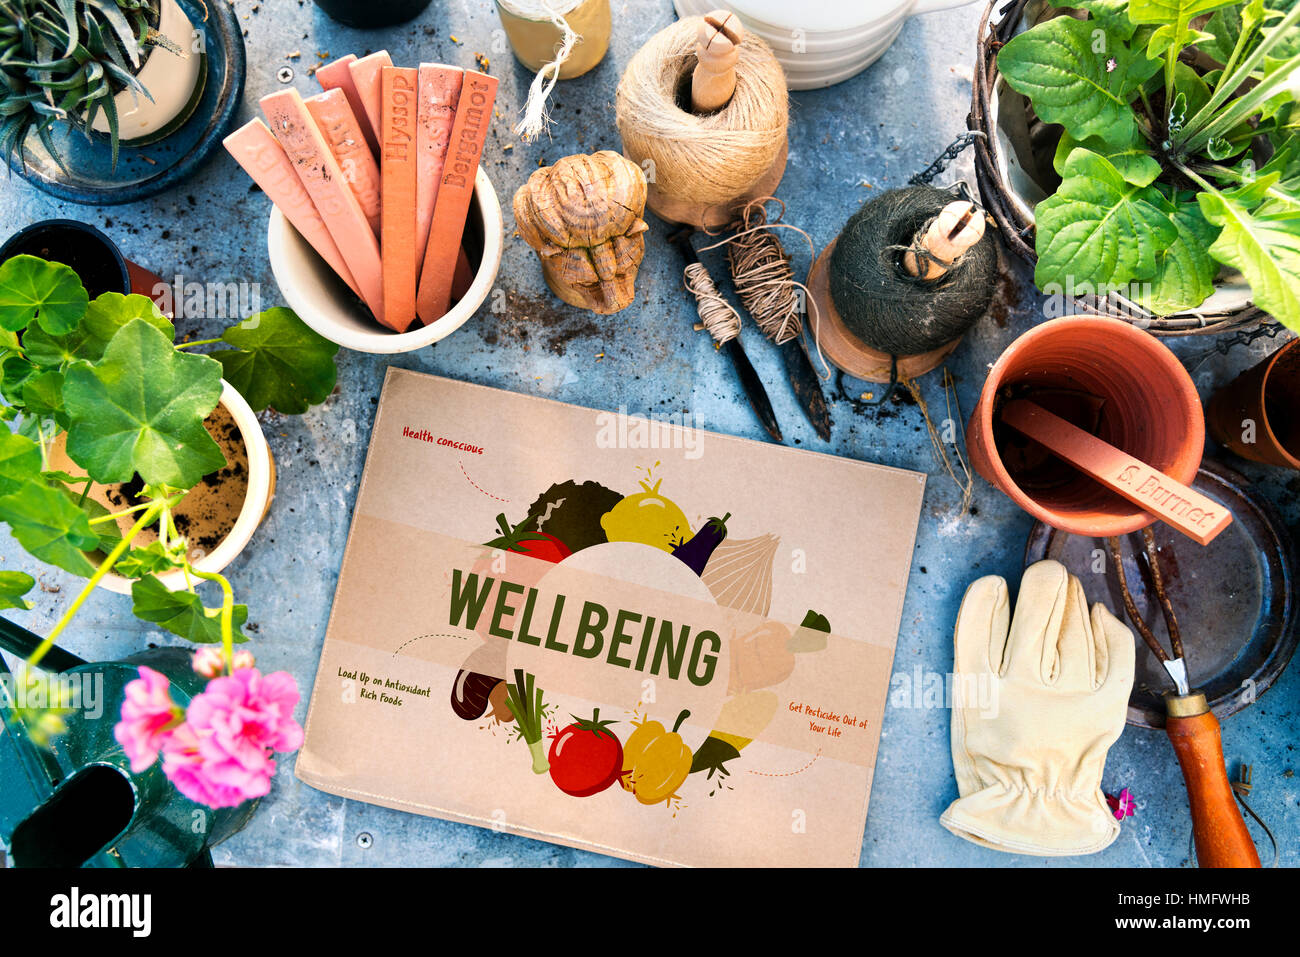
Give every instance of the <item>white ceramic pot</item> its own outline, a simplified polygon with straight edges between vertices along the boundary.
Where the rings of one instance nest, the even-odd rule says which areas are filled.
[[[679,17],[702,15],[716,9],[729,9],[736,13],[746,28],[769,44],[786,72],[790,90],[823,88],[850,78],[876,61],[894,40],[909,16],[958,7],[974,0],[874,0],[868,3],[852,3],[841,0],[804,0],[798,4],[785,0],[673,0]]]
[[[114,97],[117,115],[121,142],[145,142],[159,138],[172,130],[178,119],[182,121],[193,108],[203,75],[204,63],[202,36],[175,0],[162,0],[159,10],[158,34],[181,52],[155,45],[145,55],[144,62],[136,77],[150,96],[146,97],[125,89]],[[96,132],[109,133],[106,115],[102,111],[97,114],[92,127]]]
[[[278,210],[273,208],[268,225],[268,252],[273,275],[288,305],[319,334],[343,347],[362,352],[384,354],[403,353],[426,347],[448,336],[468,320],[487,297],[500,266],[504,239],[502,212],[495,190],[483,168],[478,169],[470,214],[475,228],[482,234],[483,252],[467,294],[442,317],[427,326],[418,324],[409,331],[399,334],[382,326]]]
[[[232,529],[212,551],[192,562],[197,569],[209,572],[220,572],[246,547],[270,506],[275,490],[275,470],[269,447],[255,413],[239,392],[223,380],[223,390],[220,402],[232,416],[244,441],[248,462],[248,487],[243,505]],[[100,583],[101,587],[120,594],[130,595],[132,581],[110,572]],[[186,584],[184,571],[177,569],[158,575],[159,581],[173,591],[184,588]]]

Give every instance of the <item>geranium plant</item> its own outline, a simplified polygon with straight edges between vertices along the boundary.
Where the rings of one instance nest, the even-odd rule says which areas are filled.
[[[314,333],[290,310],[274,307],[231,327],[216,339],[176,343],[174,326],[146,296],[105,293],[92,300],[71,268],[24,254],[0,265],[0,416],[10,427],[0,431],[0,519],[28,554],[87,580],[26,664],[36,667],[96,586],[110,571],[132,580],[133,614],[189,641],[221,647],[219,666],[209,657],[196,661],[196,670],[214,680],[192,703],[208,721],[171,713],[142,744],[125,707],[119,736],[135,764],[167,740],[164,768],[186,795],[209,803],[231,798],[217,744],[209,742],[213,709],[243,708],[246,715],[264,714],[260,724],[250,718],[241,741],[247,755],[292,742],[292,702],[281,716],[293,677],[258,674],[249,657],[234,653],[248,614],[224,576],[194,566],[174,512],[189,490],[227,462],[203,423],[220,401],[223,377],[258,410],[299,413],[324,400],[334,388],[336,346]],[[138,479],[143,488],[134,505],[113,513],[89,495],[93,483],[122,483]],[[34,579],[23,571],[0,570],[0,609],[26,609]],[[66,433],[66,455],[87,474],[79,477],[51,468],[49,452],[59,433]],[[186,587],[172,592],[156,576],[174,569],[182,569]],[[220,588],[220,604],[208,605],[197,592],[204,581]],[[158,682],[142,674],[147,700],[160,702]],[[35,725],[57,735],[56,714],[40,716]],[[148,528],[156,529],[157,539],[143,546],[135,541]],[[248,777],[248,769],[233,776],[253,787],[267,775]],[[190,350],[211,345],[224,346],[205,355]],[[133,523],[124,534],[118,520],[129,516]],[[206,770],[215,776],[199,786]]]
[[[1086,18],[1064,15],[1045,20],[1006,43],[997,58],[1005,82],[1028,98],[1040,119],[1064,127],[1053,164],[1063,180],[1054,194],[1036,205],[1036,283],[1082,294],[1123,292],[1153,312],[1165,314],[1199,306],[1211,292],[1221,266],[1239,270],[1251,287],[1254,302],[1292,329],[1300,330],[1300,114],[1295,99],[1300,72],[1300,4],[1281,0],[1236,3],[1223,0],[1074,0],[1061,6],[1088,13]]]

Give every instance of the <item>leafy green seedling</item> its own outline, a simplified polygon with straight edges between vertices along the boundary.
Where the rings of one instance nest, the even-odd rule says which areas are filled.
[[[1088,19],[1054,16],[1011,39],[998,54],[999,69],[1009,86],[1028,97],[1040,118],[1065,128],[1053,162],[1063,182],[1036,209],[1037,284],[1100,294],[1121,290],[1151,310],[1165,314],[1198,307],[1213,291],[1215,278],[1224,266],[1240,271],[1250,285],[1255,304],[1300,332],[1300,126],[1295,77],[1300,76],[1300,3],[1267,7],[1263,0],[1072,0],[1060,6],[1088,12]]]

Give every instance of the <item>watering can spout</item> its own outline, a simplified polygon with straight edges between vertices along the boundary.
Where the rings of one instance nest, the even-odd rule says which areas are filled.
[[[79,770],[57,788],[49,798],[18,823],[12,834],[10,848],[15,867],[80,867],[111,848],[130,826],[136,811],[136,792],[128,775],[118,768],[107,764],[93,764]]]

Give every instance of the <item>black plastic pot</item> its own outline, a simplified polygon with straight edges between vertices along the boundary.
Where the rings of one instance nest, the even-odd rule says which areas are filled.
[[[363,29],[381,28],[406,22],[418,16],[432,0],[316,0],[316,5],[331,18],[346,25]]]
[[[51,219],[32,224],[12,235],[0,248],[0,264],[14,256],[26,254],[67,265],[77,273],[91,298],[105,292],[131,293],[131,282],[127,263],[115,244],[102,232],[89,224],[67,219]]]

